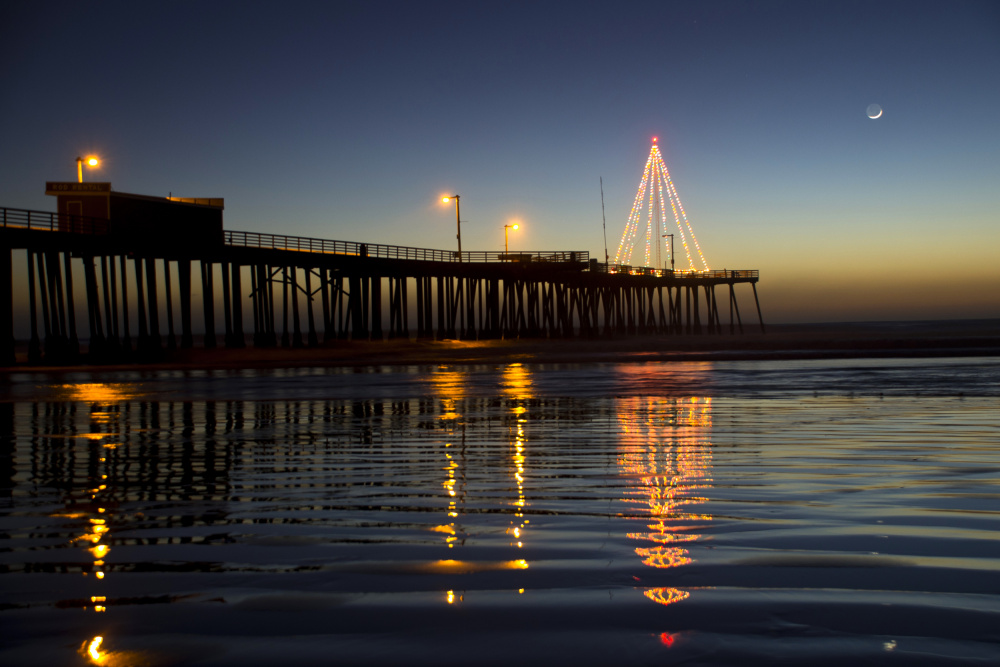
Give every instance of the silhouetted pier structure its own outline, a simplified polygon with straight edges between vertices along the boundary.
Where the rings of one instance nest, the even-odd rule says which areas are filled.
[[[253,346],[317,346],[335,340],[383,340],[387,338],[454,339],[743,333],[744,328],[736,296],[736,285],[750,285],[760,328],[764,330],[756,288],[757,270],[676,272],[600,264],[585,251],[531,252],[457,252],[226,230],[222,228],[222,200],[167,199],[112,193],[109,184],[104,193],[112,202],[107,218],[84,215],[60,202],[59,213],[0,208],[0,358],[6,364],[14,361],[15,294],[26,295],[30,362],[71,362],[79,356],[82,338],[92,359],[117,359],[130,352],[146,355],[164,349],[193,347],[196,339],[192,320],[196,308],[203,314],[203,347],[244,347],[250,334]],[[25,252],[26,273],[13,275],[13,251]],[[105,184],[49,184],[50,193],[59,186],[104,186]]]

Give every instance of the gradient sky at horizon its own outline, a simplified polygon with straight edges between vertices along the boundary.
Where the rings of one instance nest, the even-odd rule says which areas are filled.
[[[613,258],[654,135],[711,267],[760,269],[764,319],[774,322],[1000,317],[1000,2],[846,2],[758,2],[546,3],[339,2],[7,3],[0,7],[3,160],[0,164],[0,206],[52,210],[56,202],[44,195],[45,180],[75,180],[75,156],[95,152],[105,161],[87,180],[110,181],[119,192],[226,198],[226,228],[432,248],[455,248],[454,209],[440,202],[442,194],[462,194],[463,250],[501,249],[504,224],[517,218],[523,227],[510,235],[511,250],[586,250],[604,257],[599,178],[603,177],[608,245]],[[864,112],[871,102],[883,106],[884,117],[871,121]]]

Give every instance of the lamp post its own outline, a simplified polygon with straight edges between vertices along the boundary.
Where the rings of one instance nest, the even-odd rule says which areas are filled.
[[[99,164],[99,159],[94,156],[89,156],[85,159],[77,156],[76,160],[78,173],[78,182],[83,183],[83,164],[86,163],[90,167],[97,167]]]
[[[458,252],[458,262],[462,261],[461,239],[460,216],[460,195],[456,194],[449,197],[443,197],[442,201],[447,204],[450,200],[454,199],[456,206],[456,222],[457,230]]]
[[[673,246],[674,234],[664,234],[661,236],[670,238],[670,251],[671,271],[674,272],[674,255]]]
[[[504,224],[505,236],[505,257],[509,253],[508,248],[508,229],[512,229],[517,230],[520,226],[516,223],[512,224]]]

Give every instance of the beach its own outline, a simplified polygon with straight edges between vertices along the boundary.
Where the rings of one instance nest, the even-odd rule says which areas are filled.
[[[150,369],[336,366],[394,365],[440,363],[474,364],[515,360],[525,362],[600,362],[609,361],[842,358],[965,356],[995,355],[1000,352],[1000,319],[994,320],[953,320],[906,322],[791,324],[745,326],[743,333],[664,335],[624,335],[595,338],[470,340],[434,340],[392,339],[376,341],[334,340],[313,348],[256,348],[249,343],[242,349],[215,348],[165,349],[124,361],[106,360],[92,364],[84,354],[79,363],[64,368],[128,368],[134,364]],[[53,369],[65,367],[57,364],[33,365],[27,362],[27,343],[21,342],[14,371],[34,368]]]
[[[1000,535],[1000,361],[992,322],[961,331],[941,325],[854,327],[852,337],[819,325],[740,339],[742,346],[680,350],[636,340],[592,341],[362,343],[305,350],[194,352],[189,361],[142,365],[8,369],[0,396],[0,480],[3,484],[0,618],[6,627],[0,657],[4,664],[187,665],[692,664],[993,664],[999,659]]]

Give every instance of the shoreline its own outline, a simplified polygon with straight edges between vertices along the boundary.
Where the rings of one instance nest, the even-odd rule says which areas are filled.
[[[332,341],[316,348],[276,348],[210,349],[164,350],[152,358],[90,363],[83,354],[80,364],[27,365],[25,345],[19,345],[18,364],[0,369],[0,373],[113,371],[120,370],[228,370],[248,368],[401,366],[450,364],[463,365],[518,362],[527,363],[593,363],[663,361],[806,360],[811,359],[895,358],[1000,356],[1000,319],[915,322],[841,323],[768,325],[768,333],[626,336],[609,338],[519,339],[472,341],[438,340]]]

